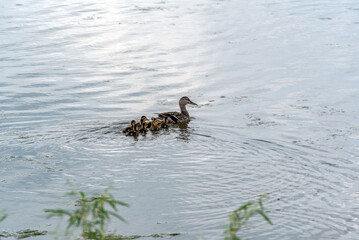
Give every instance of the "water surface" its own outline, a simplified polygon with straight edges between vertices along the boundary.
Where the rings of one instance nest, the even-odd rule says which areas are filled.
[[[241,236],[253,239],[358,239],[359,197],[359,123],[358,118],[359,82],[359,5],[353,0],[336,2],[323,0],[319,1],[149,1],[31,1],[4,1],[0,2],[0,177],[1,209],[6,208],[9,216],[1,225],[2,231],[11,232],[25,229],[54,230],[57,220],[46,220],[45,208],[70,208],[74,203],[60,197],[70,189],[65,180],[71,180],[80,189],[90,193],[102,191],[112,182],[114,196],[132,205],[129,209],[121,209],[120,213],[129,223],[112,222],[111,227],[121,234],[183,233],[172,239],[220,239],[229,213],[238,206],[263,194],[271,198],[265,202],[267,214],[275,225],[271,226],[258,217],[248,223]],[[198,103],[198,107],[188,107],[193,120],[184,128],[174,127],[156,134],[148,134],[135,139],[124,136],[120,130],[134,118],[139,119],[141,115],[154,116],[156,112],[178,109],[178,99],[185,95]]]

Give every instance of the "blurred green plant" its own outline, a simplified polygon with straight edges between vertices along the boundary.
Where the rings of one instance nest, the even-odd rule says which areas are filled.
[[[1,221],[2,223],[3,219],[4,221],[7,216],[7,214],[5,214],[1,217],[0,218],[0,223]],[[6,211],[5,210],[1,210],[3,211],[0,211],[0,214],[2,214]]]
[[[129,207],[130,206],[126,203],[115,199],[113,195],[109,193],[110,187],[106,188],[102,195],[91,197],[87,197],[84,192],[76,190],[73,184],[68,182],[72,187],[72,191],[64,195],[67,197],[76,198],[76,209],[72,211],[69,211],[61,209],[47,209],[44,211],[50,214],[46,218],[59,217],[67,217],[67,230],[80,227],[83,239],[97,239],[102,240],[106,239],[107,227],[110,221],[110,215],[124,222],[126,222],[124,218],[117,214],[118,210],[117,206]]]
[[[251,201],[250,201],[236,209],[233,213],[229,215],[230,222],[226,227],[224,234],[225,237],[224,240],[241,240],[241,238],[237,236],[238,231],[242,228],[245,223],[253,216],[258,214],[262,216],[268,223],[272,225],[272,222],[264,212],[263,203],[263,199],[268,198],[265,194],[259,198],[257,202]]]

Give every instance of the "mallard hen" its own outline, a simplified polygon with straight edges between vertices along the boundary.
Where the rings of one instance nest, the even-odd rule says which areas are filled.
[[[190,100],[188,97],[184,96],[179,101],[180,112],[166,112],[158,114],[158,118],[162,120],[166,118],[167,116],[168,120],[166,120],[170,123],[186,123],[190,121],[190,117],[186,107],[187,104],[197,105],[197,104]]]

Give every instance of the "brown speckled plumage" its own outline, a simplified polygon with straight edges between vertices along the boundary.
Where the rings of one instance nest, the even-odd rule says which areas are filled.
[[[168,112],[160,113],[158,116],[159,119],[164,120],[167,116],[169,124],[170,123],[186,123],[190,121],[190,117],[186,107],[187,104],[197,105],[197,104],[191,101],[188,97],[184,96],[179,101],[180,112]]]

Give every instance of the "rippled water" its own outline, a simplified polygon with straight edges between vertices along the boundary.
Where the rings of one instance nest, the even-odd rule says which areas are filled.
[[[54,230],[57,220],[45,220],[44,208],[67,208],[73,205],[60,197],[69,190],[65,180],[69,180],[88,193],[101,191],[112,182],[115,196],[132,206],[119,212],[127,219],[128,224],[114,222],[111,227],[124,234],[183,233],[172,239],[220,239],[229,213],[238,206],[265,193],[271,197],[265,204],[268,215],[275,225],[271,226],[258,217],[254,219],[243,229],[242,236],[252,239],[359,239],[359,123],[358,119],[359,85],[359,4],[355,1],[296,1],[208,1],[29,1],[0,1],[0,8],[0,177],[1,209],[6,208],[9,216],[1,225],[2,230],[10,232],[26,229]],[[135,139],[123,136],[121,130],[129,121],[142,115],[153,116],[156,112],[178,109],[177,100],[185,94],[199,104],[196,108],[188,107],[193,120],[185,128],[173,127],[168,130]]]

